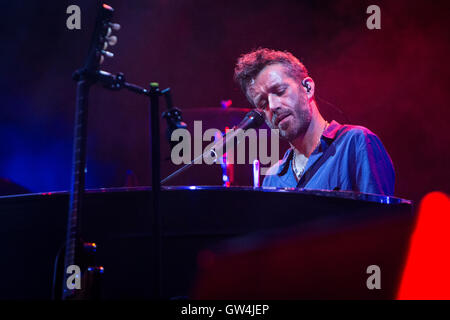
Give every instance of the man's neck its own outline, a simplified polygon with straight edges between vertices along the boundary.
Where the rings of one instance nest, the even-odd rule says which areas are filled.
[[[289,143],[293,147],[297,153],[302,154],[308,158],[315,149],[320,139],[326,124],[326,122],[320,114],[317,109],[318,108],[313,108],[313,113],[311,122],[307,130],[304,135],[298,137]]]

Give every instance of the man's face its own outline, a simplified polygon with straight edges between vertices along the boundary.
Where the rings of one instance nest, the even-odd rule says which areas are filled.
[[[266,118],[266,122],[271,129],[279,129],[280,136],[290,141],[305,133],[309,126],[312,116],[312,110],[309,104],[305,91],[301,88],[301,84],[286,74],[286,68],[281,64],[273,64],[265,67],[250,84],[247,90],[247,95],[253,105],[257,108],[265,113]]]

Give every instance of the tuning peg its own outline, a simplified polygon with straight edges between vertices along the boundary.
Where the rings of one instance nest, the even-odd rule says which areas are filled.
[[[120,30],[121,27],[120,24],[114,23],[109,23],[109,25],[112,29],[116,31]]]
[[[114,56],[115,55],[111,52],[103,50],[101,50],[101,54],[99,64],[102,64],[104,62],[104,58],[105,56],[109,58],[113,58]]]
[[[106,35],[106,37],[109,37],[111,35],[112,31],[112,30],[116,31],[120,30],[120,25],[118,24],[112,23],[108,23],[108,27]]]
[[[118,39],[117,36],[112,35],[112,36],[106,38],[107,40],[108,45],[113,46],[117,43]]]
[[[101,50],[101,52],[102,56],[106,56],[108,58],[113,58],[114,56],[115,55],[111,52],[103,50]]]

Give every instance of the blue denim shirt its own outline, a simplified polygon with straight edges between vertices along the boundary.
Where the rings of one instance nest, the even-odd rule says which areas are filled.
[[[283,158],[278,164],[269,169],[268,173],[263,182],[263,187],[295,188],[331,190],[344,190],[393,196],[394,192],[395,173],[392,162],[380,139],[368,129],[360,126],[342,125],[333,120],[321,136],[320,143],[310,156],[307,162],[304,173],[298,183],[296,179],[292,167],[292,160],[293,152],[292,148],[288,149]]]

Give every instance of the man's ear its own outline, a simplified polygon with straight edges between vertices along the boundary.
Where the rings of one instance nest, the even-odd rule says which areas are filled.
[[[307,77],[303,79],[301,83],[308,97],[308,99],[312,99],[314,96],[315,88],[315,84],[312,78],[311,77]]]

